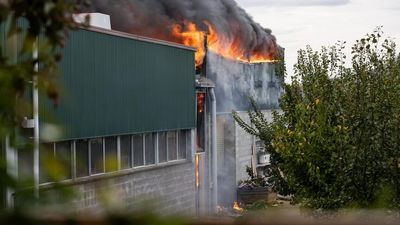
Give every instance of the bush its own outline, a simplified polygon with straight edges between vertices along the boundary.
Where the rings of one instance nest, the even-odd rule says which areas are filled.
[[[249,133],[259,136],[269,148],[273,165],[274,176],[271,178],[275,188],[286,193],[293,193],[296,201],[309,208],[333,210],[346,207],[375,208],[379,207],[392,208],[399,208],[400,204],[400,56],[396,54],[394,41],[381,40],[381,31],[379,27],[375,32],[357,41],[352,48],[351,67],[346,66],[346,56],[343,52],[345,43],[341,43],[329,48],[324,48],[319,52],[308,48],[298,52],[298,58],[292,83],[284,85],[285,93],[280,101],[281,113],[275,113],[273,123],[268,123],[256,106],[249,113],[253,127],[245,123],[234,113],[235,120]]]

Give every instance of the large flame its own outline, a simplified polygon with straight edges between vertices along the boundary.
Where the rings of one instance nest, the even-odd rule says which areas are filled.
[[[184,27],[176,23],[172,28],[172,35],[176,38],[178,42],[196,49],[195,58],[196,66],[202,65],[205,53],[205,39],[207,36],[207,46],[208,50],[226,58],[242,62],[249,63],[258,63],[275,62],[276,60],[272,59],[269,55],[255,52],[249,53],[244,49],[240,47],[240,40],[237,38],[229,39],[220,36],[209,22],[205,21],[204,20],[204,24],[208,27],[208,32],[203,31],[197,28],[196,24],[189,22],[184,22]]]
[[[186,22],[185,25],[186,29],[184,31],[181,25],[177,24],[175,24],[172,28],[172,35],[178,39],[181,43],[187,46],[194,47],[196,50],[195,56],[195,60],[196,66],[201,65],[205,54],[204,44],[205,36],[205,32],[201,31],[199,31],[194,23]]]

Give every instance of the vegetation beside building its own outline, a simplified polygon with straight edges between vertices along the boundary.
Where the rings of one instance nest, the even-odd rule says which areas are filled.
[[[346,64],[345,43],[341,43],[329,48],[323,48],[318,52],[309,48],[298,51],[298,58],[292,83],[285,86],[285,93],[280,102],[282,113],[275,113],[273,123],[268,123],[255,105],[249,113],[253,127],[247,124],[234,114],[236,120],[247,132],[260,136],[270,153],[273,167],[271,181],[276,189],[285,194],[293,194],[296,202],[310,208],[334,210],[347,207],[368,208],[400,208],[400,57],[395,50],[395,42],[383,39],[380,27],[376,31],[357,41],[352,48],[350,67]]]

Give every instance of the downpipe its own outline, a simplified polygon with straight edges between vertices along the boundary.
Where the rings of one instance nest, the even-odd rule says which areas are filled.
[[[217,168],[217,153],[216,144],[217,140],[216,136],[217,134],[216,113],[216,98],[214,90],[214,88],[210,88],[211,106],[211,123],[212,127],[211,132],[211,144],[212,166],[212,205],[211,203],[213,213],[217,213],[218,191],[218,186],[217,175],[218,177]]]

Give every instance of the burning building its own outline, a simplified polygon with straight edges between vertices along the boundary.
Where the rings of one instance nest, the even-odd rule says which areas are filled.
[[[91,10],[111,15],[113,28],[126,32],[179,43],[196,48],[195,60],[197,79],[197,118],[196,141],[197,163],[197,204],[201,212],[213,211],[217,204],[230,205],[236,198],[236,189],[238,181],[246,178],[245,169],[246,165],[257,167],[255,146],[261,146],[260,141],[245,133],[232,119],[231,110],[238,111],[241,115],[245,116],[250,104],[249,97],[254,98],[261,109],[268,114],[270,110],[278,108],[278,100],[280,96],[283,78],[278,78],[275,73],[275,63],[282,52],[270,30],[262,27],[258,24],[233,0],[207,0],[203,1],[185,0],[129,0],[116,3],[105,0],[99,0],[94,2]]]
[[[277,108],[283,80],[275,75],[275,63],[280,49],[269,29],[263,28],[232,0],[208,0],[204,1],[184,0],[130,0],[120,1],[96,0],[88,11],[110,14],[112,30],[91,27],[72,32],[64,50],[64,58],[61,64],[61,83],[66,93],[57,109],[51,108],[49,103],[42,103],[41,130],[45,133],[53,123],[60,122],[65,125],[63,136],[47,138],[43,135],[41,155],[49,155],[54,158],[62,157],[68,172],[62,182],[75,187],[82,195],[76,200],[78,208],[95,208],[99,206],[100,198],[98,188],[104,182],[111,183],[112,193],[122,200],[127,208],[140,204],[141,197],[152,196],[159,200],[157,212],[179,212],[203,214],[214,213],[218,204],[231,205],[236,199],[236,189],[238,181],[246,178],[245,169],[246,165],[257,167],[255,160],[256,154],[255,147],[260,141],[244,132],[232,119],[231,110],[238,111],[244,117],[249,106],[249,97],[253,97],[264,112]],[[40,187],[44,192],[51,188],[53,182],[42,170],[40,178]],[[23,168],[28,166],[17,163],[21,171],[30,171]],[[99,22],[95,14],[93,22]],[[26,156],[27,161],[33,156]]]
[[[196,121],[195,116],[195,83],[194,48],[170,42],[137,36],[130,34],[102,28],[90,27],[71,31],[63,51],[63,58],[60,64],[60,76],[58,82],[60,89],[59,106],[55,107],[44,95],[39,98],[40,144],[38,157],[39,165],[34,165],[35,157],[32,152],[21,149],[13,151],[8,141],[0,152],[8,158],[8,170],[10,174],[15,174],[21,181],[25,178],[34,179],[39,183],[34,189],[39,191],[39,198],[55,198],[54,191],[60,186],[72,188],[76,195],[65,210],[73,209],[77,211],[92,210],[102,210],[105,205],[113,204],[119,208],[134,209],[143,209],[145,201],[158,205],[152,209],[162,214],[195,214],[195,181],[194,150]],[[7,205],[18,204],[17,199],[18,193],[7,190]],[[92,14],[92,18],[100,24],[107,16],[99,14]],[[22,128],[28,131],[34,127],[27,125]],[[27,121],[31,121],[31,115],[27,115]],[[38,168],[38,173],[33,173]]]

